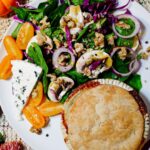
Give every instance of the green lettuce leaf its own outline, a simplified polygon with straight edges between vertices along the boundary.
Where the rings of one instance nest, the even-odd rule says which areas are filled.
[[[48,67],[42,53],[41,49],[37,43],[32,43],[32,46],[29,47],[28,53],[29,57],[31,57],[33,59],[34,63],[41,67],[43,69],[42,80],[44,89],[44,93],[47,93],[48,85],[48,80],[47,76],[48,72]]]

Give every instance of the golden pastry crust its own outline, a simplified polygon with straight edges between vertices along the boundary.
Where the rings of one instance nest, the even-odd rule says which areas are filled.
[[[99,85],[92,88],[82,90],[82,91],[77,93],[72,97],[70,99],[65,105],[65,120],[67,124],[68,128],[68,133],[67,138],[73,150],[132,150],[137,150],[139,147],[143,138],[144,128],[144,119],[142,114],[139,109],[139,107],[134,98],[129,92],[119,87],[112,85]]]

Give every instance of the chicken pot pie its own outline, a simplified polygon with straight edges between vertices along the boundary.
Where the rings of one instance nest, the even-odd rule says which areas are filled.
[[[127,85],[121,82],[114,80],[105,80],[97,80],[91,81],[78,87],[69,97],[67,101],[64,106],[63,123],[63,132],[65,137],[65,141],[68,146],[70,150],[136,150],[140,149],[141,145],[145,142],[148,135],[149,129],[149,118],[146,107],[143,101],[136,91]]]

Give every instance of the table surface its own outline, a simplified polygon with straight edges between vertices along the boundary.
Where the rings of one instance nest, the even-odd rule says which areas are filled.
[[[22,140],[15,132],[11,127],[7,121],[4,114],[2,112],[0,108],[0,132],[4,133],[2,132],[4,132],[6,137],[6,141],[21,141],[23,143],[24,147],[25,150],[31,150],[31,148],[27,145]],[[5,18],[1,18],[0,16],[0,43],[2,39],[5,32],[8,28],[11,23],[12,19],[12,16],[9,16]],[[139,0],[140,5],[141,3],[150,13],[150,0]],[[22,3],[26,3],[32,0],[25,0],[27,1],[22,0],[21,4]]]

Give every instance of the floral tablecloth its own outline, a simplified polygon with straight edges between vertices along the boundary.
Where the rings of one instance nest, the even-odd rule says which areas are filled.
[[[15,132],[11,127],[7,121],[4,115],[0,109],[0,132],[4,132],[6,136],[6,141],[13,141],[17,140],[18,141],[22,141],[23,145],[24,144],[25,150],[31,150],[31,148],[25,144],[21,139]],[[1,41],[5,32],[9,26],[12,20],[12,17],[9,17],[5,18],[0,18],[0,41]],[[139,0],[139,3],[142,5],[150,12],[150,0]],[[29,2],[29,1],[30,0],[26,1]]]

